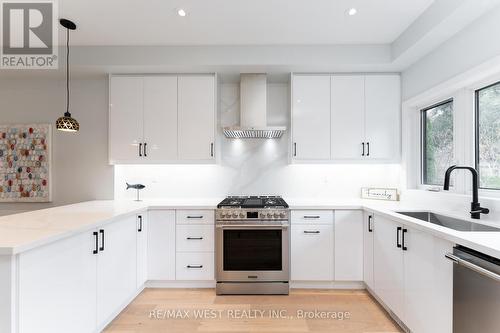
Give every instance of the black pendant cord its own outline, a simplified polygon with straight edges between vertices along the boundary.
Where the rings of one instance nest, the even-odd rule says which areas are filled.
[[[70,51],[69,46],[69,29],[65,29],[67,30],[67,42],[66,44],[67,48],[66,63],[67,61],[66,68],[66,78],[67,98],[67,111],[65,112],[69,113],[70,100],[70,96],[69,77],[70,74],[69,69],[69,56]]]

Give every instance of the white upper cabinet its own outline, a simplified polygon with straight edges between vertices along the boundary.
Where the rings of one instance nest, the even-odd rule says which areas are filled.
[[[149,162],[159,162],[173,160],[177,159],[177,76],[153,76],[144,78],[144,149],[143,153]]]
[[[327,161],[398,161],[400,154],[400,114],[401,106],[400,77],[396,75],[360,75],[296,75],[292,77],[293,94],[292,101],[292,127],[293,131],[291,152],[292,160],[297,162],[322,160]]]
[[[110,163],[130,163],[138,160],[139,156],[139,146],[143,141],[143,81],[142,77],[136,77],[114,76],[110,78],[110,97],[109,120],[109,157]]]
[[[382,160],[392,160],[399,156],[400,144],[400,118],[401,108],[400,77],[397,75],[367,75],[365,79],[365,131],[366,157],[371,159]]]
[[[330,157],[330,76],[326,75],[299,75],[293,77],[292,106],[292,158],[298,160],[328,160]]]
[[[364,141],[364,135],[365,91],[364,92],[365,76],[332,76],[331,81],[331,154],[332,160],[348,160],[359,159],[362,155],[362,146]]]
[[[215,81],[213,76],[182,76],[178,78],[178,138],[179,158],[182,160],[210,160],[214,158],[215,118]]]
[[[185,76],[167,75],[151,75],[149,76],[111,76],[110,81],[109,154],[109,163],[114,164],[136,163],[134,164],[174,163],[180,161],[214,161],[215,147],[215,75],[189,75]]]

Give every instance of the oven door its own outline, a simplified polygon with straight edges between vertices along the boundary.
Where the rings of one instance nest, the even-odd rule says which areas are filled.
[[[267,281],[289,281],[289,232],[288,225],[216,225],[216,278],[218,282],[244,282]]]

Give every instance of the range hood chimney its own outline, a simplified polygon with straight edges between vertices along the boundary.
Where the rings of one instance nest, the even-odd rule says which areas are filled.
[[[277,126],[273,127],[267,125],[267,81],[266,74],[240,74],[240,126],[228,127],[223,128],[224,135],[228,138],[280,138],[286,129],[286,127]]]

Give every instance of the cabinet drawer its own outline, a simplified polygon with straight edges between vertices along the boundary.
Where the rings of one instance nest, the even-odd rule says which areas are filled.
[[[179,225],[176,229],[176,250],[179,252],[214,252],[214,225]]]
[[[176,215],[176,224],[214,224],[214,210],[177,210]]]
[[[291,223],[294,224],[333,224],[334,219],[334,215],[332,210],[295,210],[291,212]]]
[[[334,238],[333,225],[320,224],[318,225],[302,225],[296,224],[291,226],[291,279],[297,281],[332,281],[334,276]]]
[[[176,258],[176,280],[214,280],[214,252],[198,253],[187,253],[177,253]]]

